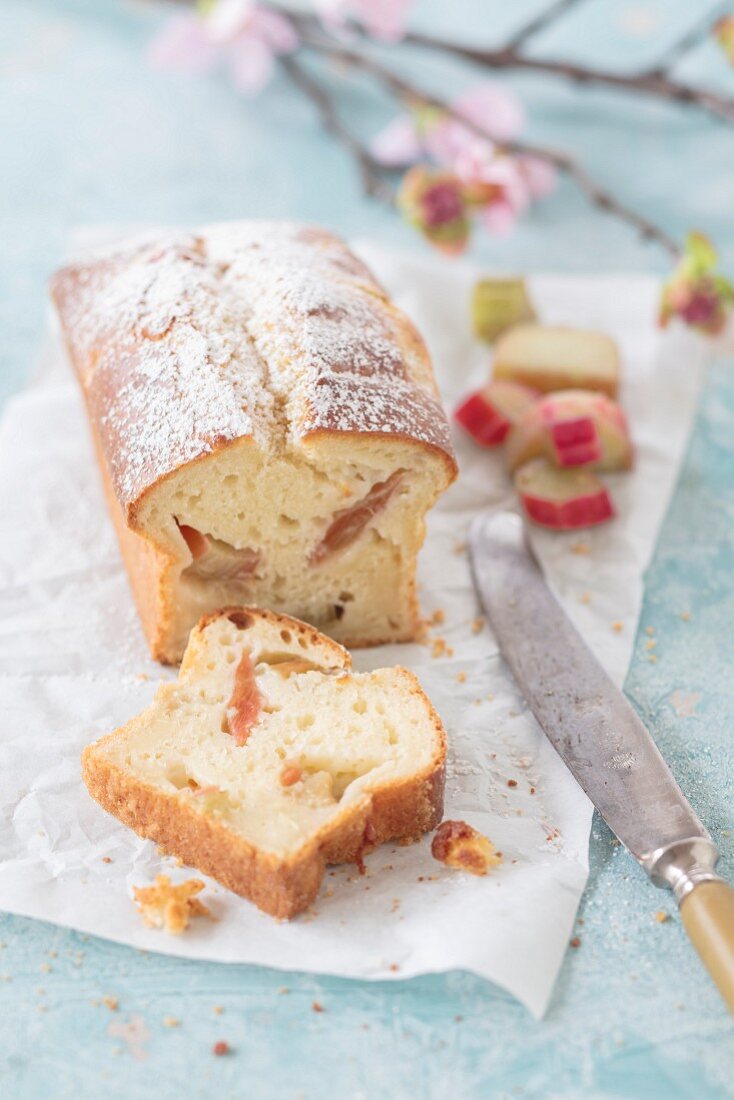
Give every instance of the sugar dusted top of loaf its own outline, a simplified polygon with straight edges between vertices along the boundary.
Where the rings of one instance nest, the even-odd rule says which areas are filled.
[[[135,242],[60,270],[51,285],[72,361],[82,384],[119,499],[125,510],[162,477],[186,463],[245,436],[267,451],[294,446],[318,432],[360,432],[396,436],[441,449],[453,463],[448,427],[436,390],[425,345],[408,318],[393,306],[370,272],[337,237],[320,229],[288,223],[237,222],[219,224],[197,232]]]

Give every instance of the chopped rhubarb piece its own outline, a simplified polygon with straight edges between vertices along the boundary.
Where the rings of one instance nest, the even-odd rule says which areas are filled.
[[[323,538],[312,552],[309,559],[311,565],[319,565],[332,554],[349,546],[357,539],[370,521],[383,510],[402,479],[405,471],[397,470],[383,482],[376,483],[362,499],[349,508],[337,511]]]
[[[521,416],[507,436],[507,467],[512,471],[531,459],[543,457],[561,467],[585,466],[598,470],[628,469],[632,465],[633,453],[625,415],[617,404],[603,394],[580,390],[567,390],[546,395],[531,405]]]
[[[533,460],[520,468],[515,475],[515,483],[526,515],[537,524],[557,530],[570,530],[597,525],[614,517],[615,513],[611,497],[602,482],[587,469],[558,469],[542,458]]]
[[[179,529],[195,562],[203,557],[209,551],[209,539],[196,529],[188,525],[183,524],[179,524]]]
[[[477,338],[491,344],[504,332],[514,325],[535,319],[535,313],[526,288],[525,281],[521,278],[502,279],[487,278],[479,281],[474,288],[472,303],[472,319],[473,329]]]
[[[233,736],[237,745],[241,746],[245,744],[253,725],[257,722],[263,704],[263,700],[256,683],[254,670],[249,651],[244,649],[236,670],[233,691],[225,712],[224,730]]]
[[[544,392],[579,389],[601,392],[612,398],[616,397],[619,383],[619,355],[615,341],[603,333],[569,327],[521,324],[506,332],[496,344],[493,371],[493,379],[512,381],[530,386]]]
[[[536,391],[512,382],[494,382],[470,395],[455,411],[455,419],[481,446],[494,447],[503,442],[511,427],[534,401],[538,395]]]
[[[250,548],[238,549],[223,541],[202,533],[190,526],[179,523],[179,529],[193,558],[193,562],[189,569],[189,575],[206,580],[230,580],[241,581],[250,579],[258,567],[260,560],[259,552]]]

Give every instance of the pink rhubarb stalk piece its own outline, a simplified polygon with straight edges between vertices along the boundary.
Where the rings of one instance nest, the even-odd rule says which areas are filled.
[[[179,529],[193,558],[193,563],[190,568],[193,575],[204,580],[226,580],[244,581],[250,579],[255,572],[260,561],[260,552],[247,548],[238,549],[223,541],[202,533],[189,525],[179,524]]]
[[[397,470],[383,482],[375,483],[363,499],[350,507],[336,512],[334,517],[324,536],[312,552],[309,561],[312,566],[319,565],[332,554],[349,546],[356,540],[373,517],[383,510],[402,479],[405,471]]]
[[[625,415],[618,405],[603,394],[581,390],[567,390],[548,394],[532,404],[520,417],[507,436],[507,461],[510,472],[534,458],[544,457],[559,467],[585,466],[598,470],[630,469],[633,461],[633,451]]]
[[[233,736],[238,747],[244,745],[253,726],[258,720],[263,704],[263,700],[255,681],[254,668],[249,651],[244,649],[236,670],[233,691],[225,711],[225,730]]]
[[[529,519],[542,526],[557,530],[574,530],[599,524],[614,517],[615,512],[612,500],[604,484],[589,469],[559,469],[550,464],[546,459],[540,458],[525,464],[515,473],[515,484],[524,510]]]
[[[538,397],[538,393],[528,387],[511,382],[494,382],[473,393],[463,401],[454,413],[455,419],[472,437],[479,444],[486,447],[496,447],[504,441],[511,428]]]

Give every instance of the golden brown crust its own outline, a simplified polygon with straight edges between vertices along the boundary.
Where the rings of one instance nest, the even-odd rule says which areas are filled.
[[[267,429],[273,398],[284,416],[283,395],[269,392],[268,376],[252,341],[234,335],[243,327],[220,302],[221,281],[243,264],[242,278],[226,291],[229,306],[234,299],[243,313],[261,311],[262,329],[289,327],[290,390],[296,395],[291,412],[294,438],[357,433],[396,438],[442,452],[452,480],[457,470],[447,421],[439,400],[425,344],[408,318],[391,303],[373,276],[338,237],[323,230],[283,223],[233,223],[231,256],[220,257],[216,230],[129,245],[101,258],[61,268],[49,282],[68,351],[80,383],[117,498],[128,520],[146,492],[195,459],[212,454],[237,439],[252,439]],[[238,358],[238,370],[226,369],[233,355]],[[298,333],[308,338],[299,350]]]
[[[131,723],[87,747],[82,754],[82,776],[91,796],[105,809],[142,836],[154,840],[166,853],[178,857],[277,918],[291,918],[309,906],[316,896],[328,863],[360,862],[364,854],[385,841],[415,837],[437,826],[442,814],[445,776],[446,736],[441,720],[412,672],[399,668],[410,692],[420,697],[427,709],[436,740],[436,749],[429,766],[406,778],[382,782],[324,826],[296,851],[285,858],[256,848],[213,817],[195,809],[175,794],[163,792],[127,774],[109,760],[104,748],[109,741],[125,738]],[[267,619],[328,647],[333,653],[335,664],[348,670],[352,661],[342,647],[301,621],[252,608],[235,608],[205,617],[192,634],[189,653],[182,664],[182,673],[194,659],[202,629],[221,615],[249,615]]]

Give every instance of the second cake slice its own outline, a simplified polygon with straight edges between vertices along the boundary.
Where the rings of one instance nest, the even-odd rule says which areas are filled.
[[[204,619],[192,633],[177,682],[162,685],[151,707],[118,731],[86,748],[83,759],[84,777],[92,796],[107,810],[131,827],[276,917],[292,917],[316,897],[327,863],[360,861],[364,853],[385,840],[416,836],[440,823],[443,805],[445,736],[441,722],[413,674],[399,667],[362,674],[350,672],[350,656],[342,647],[302,622],[259,609],[227,609]]]

